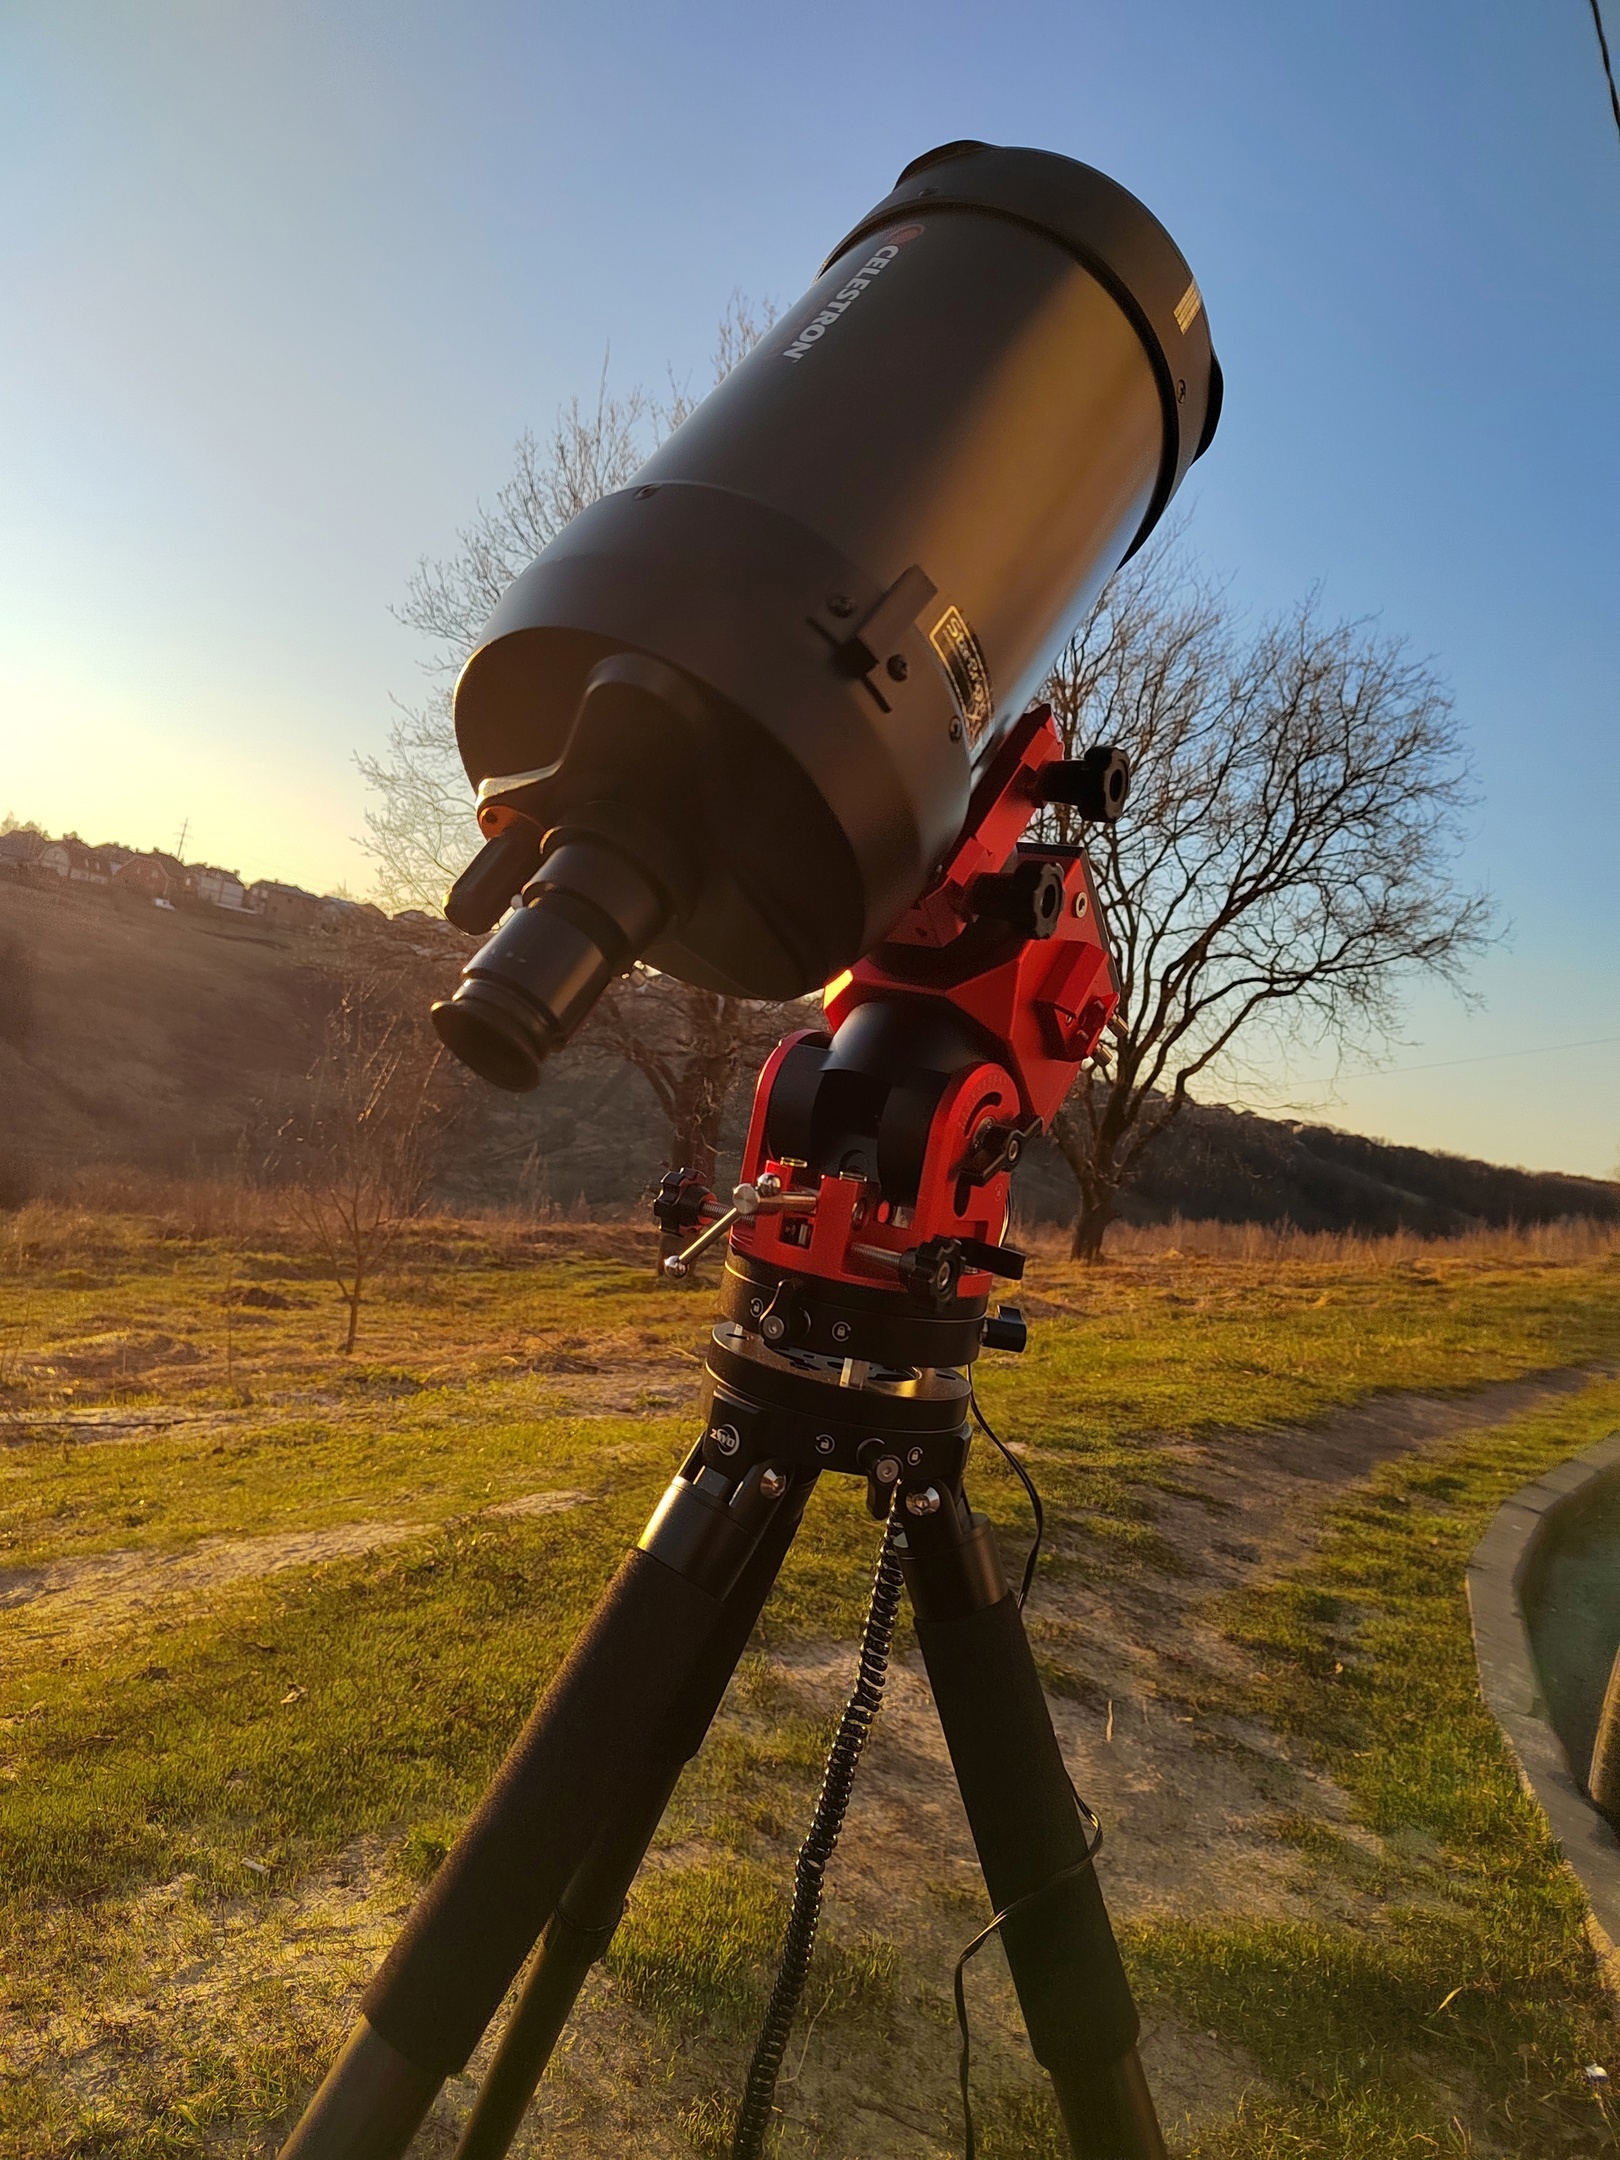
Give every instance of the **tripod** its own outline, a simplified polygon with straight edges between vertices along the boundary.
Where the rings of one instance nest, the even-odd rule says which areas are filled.
[[[1022,1319],[987,1309],[994,1278],[1018,1278],[1023,1257],[1003,1245],[1011,1169],[1094,1048],[1118,997],[1081,851],[1019,848],[1019,835],[1043,801],[1109,816],[1124,798],[1124,760],[1108,750],[1064,761],[1046,708],[1035,708],[1010,735],[976,792],[963,840],[888,943],[827,991],[828,1033],[790,1036],[769,1058],[758,1085],[734,1207],[723,1212],[694,1179],[666,1178],[656,1209],[666,1233],[698,1233],[664,1267],[676,1275],[729,1233],[720,1312],[709,1347],[707,1425],[365,1995],[360,2023],[284,2149],[282,2160],[400,2160],[444,2079],[464,2064],[539,1939],[526,1984],[460,2143],[456,2160],[494,2160],[506,2150],[593,1961],[603,1953],[682,1768],[701,1745],[822,1472],[860,1477],[905,1579],[923,1658],[1034,2053],[1049,2073],[1075,2160],[1163,2160],[1164,2148],[1135,2047],[1138,2021],[1030,1649],[987,1522],[964,1496],[973,1362],[982,1347],[1022,1348]]]

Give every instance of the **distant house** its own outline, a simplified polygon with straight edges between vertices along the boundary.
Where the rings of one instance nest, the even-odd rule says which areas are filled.
[[[36,866],[48,843],[44,834],[30,827],[20,827],[0,835],[0,864],[21,869]]]
[[[129,853],[116,862],[112,875],[116,890],[136,892],[153,900],[163,899],[172,903],[187,891],[189,880],[185,867],[173,856],[155,850],[142,853]]]
[[[241,880],[236,873],[209,866],[200,866],[191,873],[193,894],[198,900],[221,908],[240,911],[244,908],[245,894]]]
[[[296,929],[315,927],[320,921],[324,903],[315,895],[293,885],[262,878],[247,889],[246,904],[250,909],[263,915],[268,925],[279,928]]]
[[[382,910],[373,903],[355,901],[338,895],[327,895],[319,901],[319,927],[329,930],[375,925],[386,926],[388,919]]]
[[[71,833],[58,840],[46,842],[34,860],[35,869],[55,874],[65,880],[103,886],[110,885],[112,873],[106,850],[91,848]]]

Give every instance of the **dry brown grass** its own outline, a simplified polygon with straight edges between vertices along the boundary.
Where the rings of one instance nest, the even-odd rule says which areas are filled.
[[[1122,1262],[1204,1259],[1388,1268],[1425,1260],[1592,1263],[1620,1253],[1620,1224],[1576,1216],[1540,1224],[1482,1228],[1453,1237],[1302,1230],[1291,1224],[1237,1223],[1175,1216],[1160,1224],[1113,1223],[1106,1234],[1104,1259]],[[111,1219],[126,1219],[137,1236],[226,1242],[261,1239],[304,1245],[296,1193],[284,1186],[258,1185],[227,1178],[184,1178],[104,1164],[77,1172],[57,1189],[0,1219],[0,1254],[27,1253],[71,1265],[76,1244],[102,1245]],[[412,1228],[420,1242],[474,1232],[507,1262],[534,1257],[536,1249],[576,1252],[586,1248],[629,1258],[650,1221],[645,1206],[599,1207],[546,1201],[504,1207],[421,1213]],[[1049,1259],[1067,1259],[1070,1233],[1064,1224],[1015,1219],[1011,1235],[1023,1248]]]
[[[1387,1235],[1303,1231],[1290,1224],[1233,1223],[1176,1217],[1157,1225],[1111,1224],[1105,1239],[1104,1258],[1111,1261],[1210,1259],[1387,1268],[1425,1261],[1516,1261],[1576,1264],[1600,1261],[1620,1252],[1620,1225],[1578,1216],[1535,1225],[1482,1228],[1455,1237],[1429,1238],[1403,1231]],[[1069,1234],[1061,1224],[1017,1224],[1015,1235],[1021,1246],[1051,1258],[1068,1256]]]

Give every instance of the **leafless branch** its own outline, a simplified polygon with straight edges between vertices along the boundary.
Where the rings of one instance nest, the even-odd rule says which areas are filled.
[[[1187,567],[1175,534],[1125,565],[1064,652],[1046,689],[1071,754],[1104,740],[1125,746],[1134,766],[1126,817],[1089,840],[1122,985],[1111,1069],[1086,1076],[1054,1128],[1081,1188],[1076,1250],[1095,1254],[1129,1172],[1187,1099],[1190,1082],[1221,1067],[1242,1034],[1263,1022],[1281,1037],[1308,1035],[1375,1045],[1386,1037],[1412,973],[1436,974],[1456,985],[1490,933],[1489,899],[1458,888],[1453,867],[1473,789],[1448,693],[1431,666],[1371,623],[1325,621],[1316,595],[1245,637],[1222,593]],[[1080,838],[1067,811],[1052,812],[1051,837]]]

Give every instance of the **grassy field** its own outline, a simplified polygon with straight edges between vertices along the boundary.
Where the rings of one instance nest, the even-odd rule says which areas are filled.
[[[0,1868],[7,2033],[0,2156],[271,2152],[387,1942],[694,1430],[707,1294],[655,1286],[639,1234],[614,1226],[424,1223],[364,1314],[357,1356],[341,1358],[338,1300],[275,1216],[214,1198],[144,1215],[25,1208],[0,1232],[0,1723]],[[1460,1579],[1467,1552],[1502,1496],[1620,1423],[1620,1263],[1602,1239],[1485,1240],[1470,1248],[1250,1245],[1207,1255],[1142,1237],[1100,1271],[1042,1256],[1030,1276],[1031,1352],[982,1367],[985,1406],[1038,1474],[1056,1525],[1030,1618],[1076,1782],[1106,1803],[1105,1876],[1144,2006],[1147,2056],[1180,2152],[1202,2156],[1612,2152],[1581,2068],[1616,2047],[1571,1884],[1519,1793],[1475,1694]],[[693,1768],[536,2114],[548,2154],[715,2154],[773,1958],[795,1846],[849,1662],[876,1536],[855,1492],[823,1491],[709,1746]],[[782,2152],[854,2159],[959,2152],[948,1997],[953,1956],[986,1915],[913,1666],[903,1661],[839,1861],[810,2017],[791,2055]],[[987,2160],[1060,2152],[1001,1978],[975,1978],[977,2091]],[[1328,1446],[1368,1400],[1494,1388],[1509,1416],[1422,1428],[1380,1461]],[[1018,1553],[1028,1526],[1011,1476],[979,1462],[973,1491]],[[420,2149],[447,2153],[470,2086],[454,2083]]]

